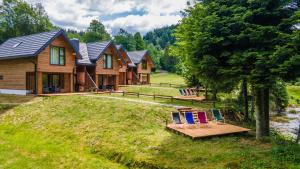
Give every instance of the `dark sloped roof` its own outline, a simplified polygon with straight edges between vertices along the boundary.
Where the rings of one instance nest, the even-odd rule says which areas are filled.
[[[92,63],[89,58],[88,52],[87,45],[86,43],[80,43],[79,46],[79,51],[82,57],[82,58],[77,60],[77,63],[83,65],[91,65]]]
[[[57,37],[61,35],[62,35],[70,42],[68,38],[66,36],[64,32],[64,30],[60,29],[61,30],[57,30],[35,34],[24,36],[9,39],[2,44],[0,46],[0,59],[9,59],[16,58],[29,57],[36,56],[46,47]],[[75,49],[71,43],[70,43],[73,48],[74,49]]]
[[[101,56],[106,50],[110,45],[114,45],[112,46],[116,48],[117,52],[118,51],[117,47],[111,42],[113,41],[106,41],[102,42],[86,43],[80,43],[79,45],[79,49],[81,56],[82,54],[82,59],[79,59],[77,62],[78,64],[83,65],[93,65],[94,63],[94,61],[98,60]],[[125,62],[121,56],[119,52],[118,54],[122,62],[125,64]]]
[[[88,55],[90,59],[91,60],[95,60],[99,59],[99,58],[111,43],[111,41],[104,41],[106,42],[101,42],[87,43],[86,46],[87,44]]]
[[[139,64],[147,53],[148,51],[146,50],[142,50],[144,51],[137,51],[127,52],[127,53],[131,60],[134,64]]]

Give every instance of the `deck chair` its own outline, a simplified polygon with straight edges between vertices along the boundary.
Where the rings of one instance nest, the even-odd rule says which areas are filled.
[[[212,113],[215,121],[218,122],[223,121],[223,123],[225,123],[225,119],[222,115],[219,109],[212,109]]]
[[[186,124],[189,126],[195,126],[196,124],[194,119],[193,114],[192,112],[185,112],[185,116]]]
[[[186,90],[184,89],[182,89],[182,90],[184,94],[184,96],[187,96],[188,94]]]
[[[206,125],[204,126],[208,127],[208,121],[207,117],[206,112],[197,112],[197,116],[199,123],[200,127],[202,125]]]
[[[172,112],[172,120],[175,125],[176,123],[176,127],[178,127],[182,128],[183,126],[182,127],[183,124],[181,120],[181,118],[179,112]]]
[[[189,87],[187,90],[189,94],[189,95],[193,95],[193,93],[191,89]]]
[[[186,89],[184,89],[184,90],[186,94],[186,96],[190,96],[190,94],[188,90]]]
[[[185,96],[185,94],[183,90],[184,89],[179,89],[180,94],[183,96]]]

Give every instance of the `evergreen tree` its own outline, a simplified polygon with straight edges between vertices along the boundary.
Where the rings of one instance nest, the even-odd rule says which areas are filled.
[[[117,35],[114,36],[114,40],[116,44],[119,44],[123,46],[127,51],[132,51],[136,50],[136,43],[134,38],[132,34],[128,33],[126,30],[122,29],[121,28]]]
[[[106,41],[110,39],[110,36],[105,29],[104,25],[99,21],[97,20],[92,20],[89,27],[88,27],[86,32],[83,37],[83,41],[87,43],[92,42],[102,41]]]
[[[145,48],[145,43],[140,33],[138,32],[134,34],[134,38],[136,45],[136,50],[144,50]]]

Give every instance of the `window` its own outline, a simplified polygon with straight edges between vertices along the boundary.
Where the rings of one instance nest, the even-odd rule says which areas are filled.
[[[0,80],[3,80],[4,79],[3,75],[0,75]]]
[[[142,60],[142,69],[147,69],[147,60]]]
[[[113,68],[112,57],[111,55],[104,55],[104,60],[103,65],[104,69],[112,69]]]
[[[50,56],[51,54],[50,59],[50,64],[55,65],[65,65],[65,49],[61,47],[51,47]]]

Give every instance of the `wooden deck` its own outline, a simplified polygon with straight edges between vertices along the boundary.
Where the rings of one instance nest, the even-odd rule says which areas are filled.
[[[193,101],[191,100],[198,101],[204,101],[205,99],[205,97],[203,96],[198,96],[200,97],[194,96],[177,96],[173,98],[176,98],[174,99],[180,100],[184,100]]]
[[[231,134],[244,133],[250,131],[250,129],[240,127],[229,124],[218,124],[211,122],[210,122],[206,128],[206,126],[198,127],[186,127],[180,128],[180,125],[171,124],[167,125],[167,128],[177,133],[182,134],[186,136],[190,137],[193,139],[207,138],[210,137],[226,135]]]

